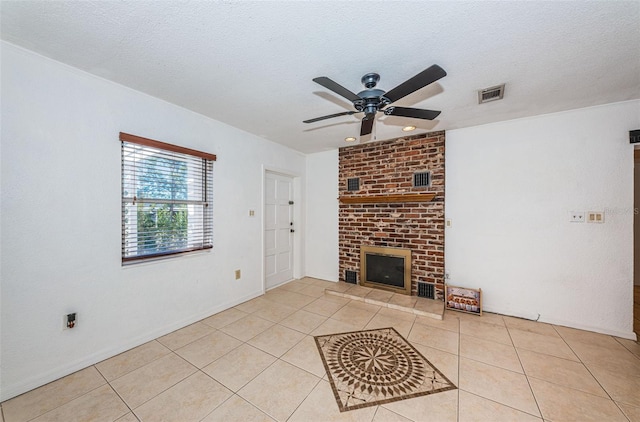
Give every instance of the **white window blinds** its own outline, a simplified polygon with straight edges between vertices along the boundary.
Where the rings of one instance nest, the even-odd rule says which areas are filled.
[[[122,262],[127,263],[152,258],[212,248],[212,183],[214,155],[123,133],[120,133],[122,156]]]

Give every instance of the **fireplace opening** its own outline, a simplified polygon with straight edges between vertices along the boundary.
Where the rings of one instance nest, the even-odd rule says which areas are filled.
[[[411,295],[411,250],[403,248],[390,248],[370,246],[363,246],[361,249],[360,270],[361,274],[361,285],[368,287],[372,287],[399,293]]]
[[[368,254],[366,260],[366,267],[367,281],[403,288],[404,286],[404,258],[392,256],[372,254]]]

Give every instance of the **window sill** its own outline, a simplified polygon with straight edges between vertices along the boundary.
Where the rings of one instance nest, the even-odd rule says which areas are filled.
[[[208,254],[214,249],[212,248],[203,249],[179,253],[153,257],[142,259],[127,261],[121,261],[121,268],[130,268],[159,263],[174,260],[180,258],[186,258],[195,257],[203,255]]]

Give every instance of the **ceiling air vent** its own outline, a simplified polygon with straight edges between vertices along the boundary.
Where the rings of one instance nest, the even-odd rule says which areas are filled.
[[[481,104],[489,102],[503,99],[504,94],[505,84],[500,85],[484,89],[478,91],[478,98],[479,104]]]

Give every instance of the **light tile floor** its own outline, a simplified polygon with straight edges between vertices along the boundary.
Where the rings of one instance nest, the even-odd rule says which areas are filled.
[[[640,421],[640,345],[630,340],[492,314],[477,316],[446,311],[443,321],[325,294],[323,290],[336,284],[306,277],[275,289],[266,294],[5,402],[1,404],[0,422],[31,421],[176,421],[368,421],[372,422],[395,421]],[[377,328],[392,325],[460,389],[342,413],[338,411],[312,335]]]

